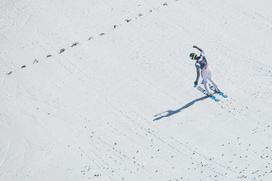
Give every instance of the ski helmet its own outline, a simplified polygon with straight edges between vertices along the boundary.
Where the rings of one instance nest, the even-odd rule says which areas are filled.
[[[190,55],[189,55],[192,60],[196,60],[197,58],[197,54],[195,53],[190,53]]]

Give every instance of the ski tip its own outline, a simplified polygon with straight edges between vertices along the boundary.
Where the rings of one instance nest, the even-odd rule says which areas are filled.
[[[218,94],[225,98],[227,98],[229,97],[222,92],[221,92]]]
[[[214,96],[211,96],[211,99],[215,101],[216,102],[218,102],[221,101]]]

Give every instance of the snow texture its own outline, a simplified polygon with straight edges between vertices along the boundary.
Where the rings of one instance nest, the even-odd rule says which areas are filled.
[[[135,181],[232,181],[236,180],[253,181],[272,181],[272,115],[271,111],[272,99],[272,68],[271,64],[272,20],[271,1],[267,0],[254,1],[238,0],[233,1],[223,0],[145,0],[76,0],[25,0],[19,1],[1,0],[0,5],[0,168],[0,181],[116,181],[120,180]],[[189,57],[190,52],[199,52],[191,47],[197,45],[205,50],[208,62],[215,82],[229,97],[225,99],[217,95],[219,102],[215,102],[192,87],[196,75],[194,63]]]

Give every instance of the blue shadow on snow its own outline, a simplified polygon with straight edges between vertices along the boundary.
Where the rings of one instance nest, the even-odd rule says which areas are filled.
[[[175,110],[168,110],[158,114],[154,115],[155,119],[154,117],[153,121],[157,121],[163,118],[169,117],[178,113],[187,108],[191,106],[195,103],[199,101],[201,101],[208,98],[208,96],[204,96],[199,98],[198,98],[188,103],[180,108],[179,108]]]

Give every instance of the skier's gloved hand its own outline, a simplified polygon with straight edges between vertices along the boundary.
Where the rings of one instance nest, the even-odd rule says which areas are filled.
[[[194,86],[195,88],[198,84],[198,82],[196,81],[194,81]]]

